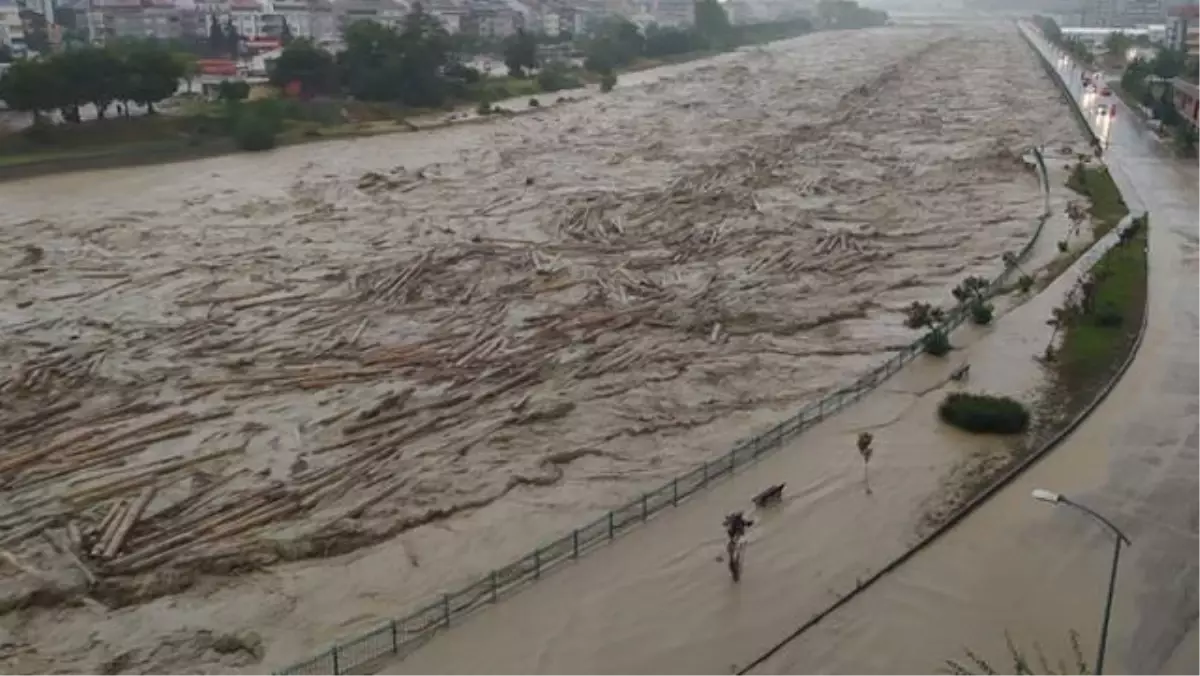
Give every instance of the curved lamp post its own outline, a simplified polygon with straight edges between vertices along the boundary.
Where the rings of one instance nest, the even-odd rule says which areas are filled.
[[[1122,542],[1127,545],[1131,544],[1130,539],[1108,519],[1084,505],[1075,502],[1060,494],[1044,489],[1034,489],[1031,496],[1038,500],[1054,504],[1060,504],[1072,507],[1086,514],[1109,530],[1115,537],[1115,541],[1112,564],[1101,629],[1095,669],[1095,674],[1103,674],[1104,661],[1106,649],[1107,637]]]

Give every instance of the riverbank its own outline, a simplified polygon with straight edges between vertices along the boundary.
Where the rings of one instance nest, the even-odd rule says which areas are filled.
[[[463,101],[446,111],[401,111],[370,121],[327,124],[292,124],[276,138],[276,147],[319,143],[327,141],[426,131],[461,124],[477,124],[488,120],[533,113],[597,93],[599,76],[582,70],[578,75],[585,87],[548,92],[540,91],[534,78],[492,77],[476,88],[486,100],[503,110],[503,114],[486,116],[477,115],[477,101]],[[229,136],[191,133],[189,121],[184,120],[174,138],[152,138],[164,135],[157,130],[140,135],[151,140],[140,140],[137,134],[123,134],[117,142],[103,145],[88,144],[83,147],[52,147],[5,152],[0,148],[0,182],[18,180],[61,173],[182,162],[243,152]],[[647,72],[655,69],[702,61],[719,55],[804,36],[800,34],[736,47],[729,50],[703,50],[653,58],[639,57],[618,72],[623,75]],[[125,124],[135,127],[161,126],[166,115],[118,120],[92,120],[82,124],[91,126]],[[208,113],[194,116],[200,125],[212,118]]]

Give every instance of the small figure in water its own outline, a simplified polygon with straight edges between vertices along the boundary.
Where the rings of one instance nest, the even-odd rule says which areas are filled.
[[[728,515],[724,521],[724,526],[730,541],[736,541],[745,535],[747,528],[753,525],[753,521],[745,518],[742,512],[738,511]]]

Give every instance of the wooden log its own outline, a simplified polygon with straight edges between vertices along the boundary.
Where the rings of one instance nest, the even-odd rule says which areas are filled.
[[[147,487],[142,491],[124,516],[115,534],[102,553],[103,558],[112,559],[120,549],[131,530],[154,497],[156,490],[152,487]]]
[[[91,555],[94,557],[99,557],[107,550],[109,545],[119,529],[130,506],[127,500],[121,500],[115,508],[114,506],[114,511],[119,510],[117,514],[110,522],[97,541],[96,545],[92,547]]]
[[[166,465],[132,469],[132,473],[107,483],[79,489],[65,496],[64,500],[77,504],[85,504],[141,486],[148,482],[189,467],[243,451],[244,446],[240,445],[219,450],[192,458],[182,458]]]
[[[113,521],[119,515],[123,501],[118,501],[112,504],[103,518],[93,532],[98,540],[109,528]]]

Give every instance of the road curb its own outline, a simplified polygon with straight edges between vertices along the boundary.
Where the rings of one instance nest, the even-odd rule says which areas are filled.
[[[1117,370],[1092,400],[1081,411],[1047,442],[1022,459],[974,497],[916,544],[859,584],[854,589],[814,616],[772,647],[736,672],[739,676],[746,674],[776,654],[788,644],[816,625],[940,538],[1028,469],[1057,447],[1081,425],[1109,395],[1128,370],[1139,352],[1148,326],[1148,290],[1146,304],[1137,334],[1128,354]],[[1132,218],[1127,215],[1121,224],[1109,234],[1117,234],[1129,225]],[[1022,36],[1046,66],[1046,61],[1022,31]],[[1068,104],[1078,113],[1077,102],[1071,96]],[[1104,256],[1097,256],[1087,267],[1089,271]],[[1061,80],[1052,71],[1052,78],[1062,88]],[[1103,243],[1103,237],[1096,245]]]

